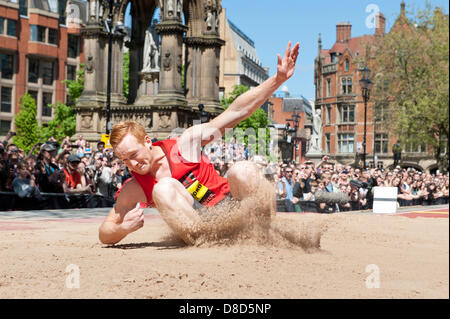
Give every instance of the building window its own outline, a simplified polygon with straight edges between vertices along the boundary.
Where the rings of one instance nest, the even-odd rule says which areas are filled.
[[[351,94],[352,92],[352,78],[347,78],[347,94]]]
[[[331,105],[327,105],[326,107],[327,113],[327,118],[326,116],[327,124],[331,124],[332,121],[331,120],[332,114],[331,116],[332,109]]]
[[[19,15],[24,16],[28,16],[28,0],[19,0]]]
[[[389,143],[388,134],[385,134],[381,133],[379,134],[375,134],[375,142],[374,140],[375,153],[382,153],[387,154],[389,151]]]
[[[330,96],[331,96],[331,79],[329,78],[327,78],[327,97]]]
[[[0,120],[0,135],[5,136],[10,131],[11,127],[11,121],[7,120]]]
[[[12,89],[13,88],[7,87],[1,87],[1,107],[0,111],[4,113],[11,113]]]
[[[342,78],[341,81],[341,93],[343,94],[347,94],[347,80],[346,78]]]
[[[16,27],[17,21],[15,20],[9,19],[2,17],[0,17],[0,35],[6,35],[15,37],[17,36],[16,31]]]
[[[330,133],[325,133],[326,145],[326,151],[329,155],[331,152],[331,138]]]
[[[67,65],[67,74],[66,79],[68,80],[75,81],[76,79],[76,74],[77,66],[73,65]]]
[[[331,59],[331,63],[335,63],[336,59],[336,55],[337,54],[333,53],[330,55]]]
[[[48,31],[48,43],[50,44],[54,44],[56,45],[58,41],[58,30],[56,29],[49,28]]]
[[[46,85],[52,85],[53,83],[53,62],[43,61],[42,62],[42,70],[43,84]]]
[[[348,72],[349,70],[349,61],[350,60],[346,59],[345,64],[345,72]]]
[[[1,71],[0,69],[1,74],[1,78],[6,79],[12,79],[13,75],[14,65],[14,59],[13,55],[5,54],[1,54]]]
[[[8,36],[12,36],[16,37],[16,24],[17,22],[15,20],[7,19],[7,34]]]
[[[39,75],[39,60],[30,58],[29,60],[28,77],[28,82],[35,83],[39,82],[38,81]]]
[[[30,25],[30,40],[33,41],[46,43],[46,27],[41,26],[37,25]]]
[[[43,92],[42,105],[42,116],[51,117],[52,115],[52,109],[49,105],[53,104],[52,103],[52,93]]]
[[[351,94],[352,92],[352,78],[350,77],[346,78],[341,78],[341,90],[342,94]]]
[[[352,105],[344,105],[339,108],[340,119],[340,123],[353,123],[355,120],[354,108],[356,108]]]
[[[35,100],[35,104],[37,108],[38,102],[38,91],[30,90],[28,90],[28,94]]]
[[[424,143],[415,143],[411,142],[406,144],[404,148],[404,152],[411,153],[424,153],[427,151],[426,148],[426,144]]]
[[[354,151],[354,134],[345,133],[343,134],[338,134],[338,152],[341,153],[353,153]]]

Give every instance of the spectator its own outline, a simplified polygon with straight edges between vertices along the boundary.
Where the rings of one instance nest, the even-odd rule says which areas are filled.
[[[79,158],[74,154],[70,154],[67,158],[67,161],[64,170],[65,176],[65,180],[63,184],[64,193],[71,194],[85,194],[83,193],[92,194],[92,186],[86,183],[84,176],[81,176],[77,169],[80,162],[81,162]]]
[[[84,147],[83,152],[84,156],[90,157],[92,154],[92,150],[89,142],[87,140],[86,143]]]
[[[112,196],[110,186],[113,180],[111,169],[107,163],[108,162],[103,160],[108,158],[104,157],[100,158],[95,161],[94,181],[95,181],[96,194],[102,196],[106,198],[111,198]]]
[[[39,187],[42,192],[55,193],[60,193],[64,191],[62,185],[64,180],[64,176],[62,176],[62,172],[58,166],[54,162],[54,156],[56,151],[56,147],[50,143],[43,143],[40,148],[40,153],[38,154],[35,169],[37,183]]]
[[[292,175],[293,173],[292,168],[286,168],[277,185],[279,194],[282,200],[283,199],[284,199],[285,207],[287,212],[295,212],[295,208],[293,202],[293,194]]]
[[[97,143],[97,151],[103,154],[103,153],[105,150],[105,142],[101,141]]]
[[[40,194],[40,192],[36,184],[35,177],[30,171],[28,167],[28,163],[24,161],[20,161],[17,165],[17,177],[13,181],[12,185],[15,193],[21,198],[35,198],[39,200],[43,200]]]

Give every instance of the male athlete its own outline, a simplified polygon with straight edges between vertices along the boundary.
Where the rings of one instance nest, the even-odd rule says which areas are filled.
[[[212,164],[208,163],[200,153],[201,147],[223,135],[227,128],[232,128],[255,112],[283,83],[293,75],[299,51],[299,42],[292,49],[290,40],[283,57],[278,54],[277,73],[258,86],[241,95],[221,114],[207,123],[190,127],[180,137],[153,143],[140,124],[133,122],[125,122],[114,125],[111,133],[110,142],[116,155],[129,169],[133,177],[120,191],[115,205],[99,228],[99,240],[105,244],[115,244],[131,233],[142,227],[144,223],[143,209],[136,206],[141,201],[157,208],[162,217],[176,235],[189,244],[193,244],[196,230],[195,226],[200,221],[199,208],[215,206],[229,196],[240,201],[250,195],[257,185],[258,170],[251,162],[237,162],[229,171],[226,179],[217,174]]]

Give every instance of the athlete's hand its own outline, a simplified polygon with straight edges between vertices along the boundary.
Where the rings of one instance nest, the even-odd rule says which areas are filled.
[[[135,231],[144,226],[144,218],[143,209],[139,208],[135,208],[131,210],[126,214],[125,215],[122,224],[122,228],[128,232],[126,233],[130,233]]]
[[[283,57],[282,59],[278,53],[277,57],[278,61],[277,62],[277,72],[276,77],[282,82],[284,82],[292,76],[294,72],[295,68],[296,61],[298,57],[299,51],[299,43],[297,42],[291,50],[291,41],[289,41]]]

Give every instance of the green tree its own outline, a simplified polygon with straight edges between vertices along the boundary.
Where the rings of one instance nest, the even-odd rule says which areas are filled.
[[[129,93],[129,76],[130,60],[130,56],[129,52],[125,52],[123,56],[123,95],[126,101],[128,101]]]
[[[35,100],[27,93],[22,97],[21,97],[19,102],[20,106],[20,110],[18,114],[16,114],[14,121],[17,135],[13,137],[13,143],[26,152],[29,152],[32,147],[35,143],[39,142],[40,138],[39,129],[38,123],[36,117],[37,112]]]
[[[424,143],[431,147],[440,170],[447,171],[448,167],[448,150],[446,155],[441,155],[443,143],[448,143],[449,125],[449,26],[448,15],[443,14],[439,7],[433,10],[428,3],[423,11],[419,11],[410,22],[402,15],[390,32],[383,37],[377,44],[373,69],[375,69],[375,83],[373,101],[384,114],[376,116],[385,120],[385,125],[397,136],[403,145],[409,144],[418,145]]]
[[[55,105],[50,106],[54,109],[53,115],[53,119],[48,122],[46,126],[42,126],[40,129],[41,135],[41,139],[45,141],[49,139],[52,135],[56,140],[61,140],[68,136],[73,136],[76,132],[76,113],[71,106],[68,106],[62,103],[58,103]]]
[[[268,130],[264,130],[265,137],[260,137],[259,134],[258,129],[265,129],[268,127],[269,121],[267,116],[265,112],[259,107],[252,115],[246,119],[242,121],[236,126],[237,130],[234,131],[234,136],[239,140],[243,139],[245,143],[249,146],[253,154],[257,154],[259,145],[263,146],[267,151],[269,146],[270,133]],[[235,85],[232,92],[225,96],[222,100],[222,106],[226,109],[242,94],[248,91],[249,87],[242,85]],[[246,136],[248,135],[242,136],[249,129],[253,129],[256,135]]]
[[[41,140],[47,141],[52,136],[57,139],[62,139],[68,136],[73,136],[76,132],[76,113],[71,106],[61,103],[57,103],[56,105],[48,105],[53,108],[53,119],[40,128]],[[75,104],[82,93],[84,88],[84,77],[85,71],[83,63],[77,73],[76,80],[65,80],[62,82],[66,84],[69,94],[69,99]]]

